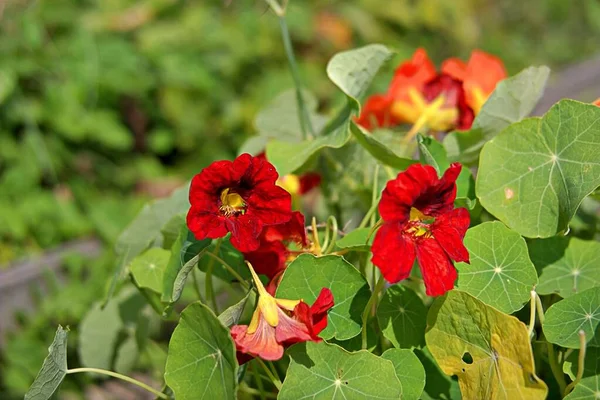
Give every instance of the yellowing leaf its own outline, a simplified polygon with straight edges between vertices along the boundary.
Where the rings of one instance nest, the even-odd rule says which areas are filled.
[[[428,330],[425,336],[427,346],[444,373],[457,376],[463,398],[468,399],[546,399],[547,387],[535,374],[533,357],[526,326],[516,318],[502,313],[486,305],[467,293],[453,290],[444,297],[438,298],[431,307],[427,317]]]

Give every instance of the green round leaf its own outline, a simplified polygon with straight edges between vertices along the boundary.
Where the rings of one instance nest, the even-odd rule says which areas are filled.
[[[67,367],[67,344],[68,328],[66,331],[59,325],[53,341],[48,350],[49,353],[44,362],[41,369],[28,391],[23,398],[26,400],[46,400],[50,399],[66,375]]]
[[[579,331],[583,330],[586,336],[586,340],[589,346],[600,347],[600,335],[597,335],[598,326],[600,321],[600,287],[595,287],[582,292],[560,301],[550,306],[545,314],[545,319],[543,325],[543,331],[548,341],[564,347],[576,349],[580,349]]]
[[[566,298],[596,286],[600,286],[600,243],[593,241],[585,241],[577,238],[559,237],[534,240],[529,243],[529,251],[531,259],[536,267],[541,273],[536,290],[539,294],[549,294],[558,293],[561,297]]]
[[[325,339],[335,338],[339,340],[347,340],[359,334],[362,328],[362,314],[370,296],[369,286],[363,277],[352,265],[339,256],[334,255],[319,257],[304,253],[294,260],[287,268],[277,290],[277,298],[302,299],[310,305],[315,301],[322,288],[329,288],[332,292],[335,306],[329,311],[327,328],[321,332],[320,336]]]
[[[305,342],[295,345],[287,352],[291,357],[291,362],[285,380],[278,396],[279,400],[294,400],[307,398],[320,399],[400,399],[402,386],[397,376],[392,362],[376,356],[366,351],[361,351],[354,353],[349,353],[337,346],[324,343]]]
[[[536,376],[532,351],[526,326],[516,318],[502,313],[464,292],[453,290],[436,299],[430,309],[427,318],[428,331],[425,335],[427,346],[441,368],[447,375],[457,375],[463,399],[505,399],[520,398],[541,400],[546,398],[547,390],[546,384]]]
[[[523,238],[500,222],[495,221],[483,223],[468,230],[464,239],[464,243],[470,254],[470,264],[462,263],[457,263],[458,277],[457,288],[470,294],[487,304],[505,313],[512,313],[522,308],[525,303],[530,300],[530,293],[538,281],[535,268],[529,258],[526,244]]]
[[[397,348],[406,348],[419,347],[424,344],[424,335],[426,324],[426,318],[427,310],[422,301],[416,293],[410,289],[398,284],[387,289],[377,309],[377,317],[381,328],[385,337]]]
[[[198,302],[191,304],[182,312],[180,322],[174,331],[169,344],[169,348],[165,370],[165,381],[172,390],[178,400],[223,399],[232,399],[236,398],[238,365],[235,354],[235,347],[228,330],[219,321],[210,309]]]
[[[563,398],[563,400],[587,400],[596,399],[600,398],[600,375],[597,375],[589,377],[583,379],[578,383],[570,394]]]
[[[336,242],[336,246],[340,249],[347,249],[357,251],[370,251],[371,245],[373,241],[375,234],[371,232],[371,228],[357,228]]]
[[[514,230],[526,237],[550,237],[566,229],[582,200],[600,185],[600,163],[597,158],[600,153],[600,107],[569,100],[562,100],[554,106],[541,118],[529,118],[508,127],[484,146],[481,155],[476,187],[477,195],[483,207]]]
[[[79,326],[78,349],[82,365],[86,367],[92,367],[111,370],[115,346],[117,345],[119,334],[123,328],[123,322],[119,314],[119,307],[116,298],[110,301],[103,309],[99,303],[95,304],[86,315]]]
[[[423,391],[425,384],[425,371],[419,359],[411,350],[403,349],[388,349],[382,354],[382,358],[389,360],[393,363],[396,373],[401,385],[401,399],[408,400],[415,399],[419,399]]]
[[[148,288],[158,293],[161,293],[163,288],[163,273],[169,261],[170,255],[170,251],[157,247],[153,247],[137,257],[131,262],[130,271],[139,286],[142,287]]]

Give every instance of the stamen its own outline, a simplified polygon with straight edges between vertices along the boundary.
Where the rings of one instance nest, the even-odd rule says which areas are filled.
[[[239,194],[234,192],[230,192],[230,188],[227,188],[222,191],[220,196],[221,204],[219,210],[225,217],[229,217],[241,214],[243,215],[246,211],[246,204],[243,199]]]

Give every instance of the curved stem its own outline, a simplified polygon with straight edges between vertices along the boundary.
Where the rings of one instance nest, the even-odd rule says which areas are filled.
[[[152,393],[158,397],[164,399],[168,400],[169,398],[167,395],[155,389],[144,383],[130,377],[111,371],[101,369],[93,368],[77,368],[73,369],[67,369],[66,373],[71,374],[83,372],[88,372],[101,374],[110,376],[131,383],[144,389]]]
[[[224,266],[231,275],[233,275],[236,280],[238,280],[241,285],[246,289],[250,288],[249,287],[247,283],[243,277],[232,267],[224,260],[218,256],[213,253],[206,253],[206,254],[214,259]]]
[[[267,366],[262,359],[258,358],[255,358],[256,362],[261,366],[267,375],[278,390],[282,390],[281,389],[282,384],[279,378],[275,377],[271,371]]]
[[[567,396],[582,379],[585,366],[586,344],[586,336],[584,331],[581,330],[578,332],[580,341],[580,348],[578,360],[578,368],[577,372],[576,379],[572,382],[566,387],[564,392],[564,396]]]
[[[212,276],[214,265],[214,258],[210,260],[210,261],[207,267],[205,281],[205,295],[208,301],[210,300],[214,312],[218,315],[218,311],[217,306],[215,293],[214,292]],[[219,238],[215,246],[214,253],[218,253],[222,242],[222,238]]]
[[[333,216],[329,216],[326,226],[329,227],[331,223],[331,238],[328,245],[325,250],[325,254],[329,254],[334,250],[338,235],[338,226],[337,219]]]
[[[315,252],[317,256],[321,256],[322,254],[322,249],[319,241],[319,237],[317,225],[315,216],[314,218],[313,216],[311,224],[312,228],[313,242],[315,250]]]
[[[367,349],[367,323],[369,319],[369,315],[373,307],[376,306],[379,294],[384,287],[385,281],[382,275],[381,275],[374,288],[370,298],[363,312],[362,317],[363,321],[362,328],[362,349]]]

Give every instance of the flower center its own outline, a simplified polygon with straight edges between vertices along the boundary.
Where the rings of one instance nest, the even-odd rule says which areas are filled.
[[[435,219],[433,217],[425,215],[419,210],[413,207],[412,207],[410,211],[410,217],[408,223],[408,227],[406,231],[416,237],[430,238],[432,236],[430,228]]]
[[[234,216],[239,214],[243,215],[246,211],[246,204],[241,196],[237,193],[231,192],[229,188],[227,188],[222,191],[220,195],[221,205],[219,211],[226,217]]]

